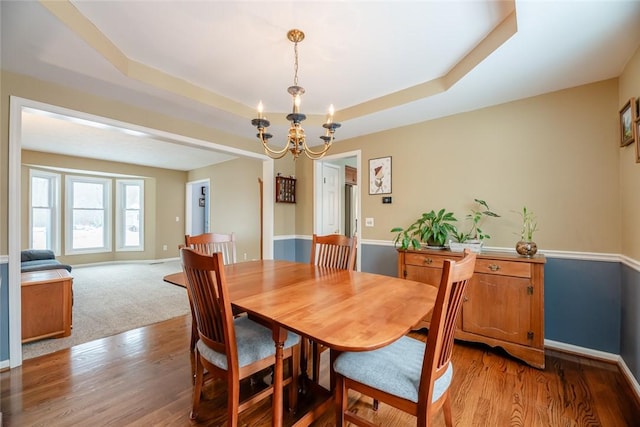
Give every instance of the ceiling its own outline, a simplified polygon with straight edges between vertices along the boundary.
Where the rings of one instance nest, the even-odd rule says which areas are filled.
[[[335,120],[342,123],[335,144],[345,139],[611,78],[617,77],[640,44],[640,1],[598,0],[506,1],[182,1],[60,1],[54,2],[0,1],[2,68],[217,129],[223,146],[226,138],[255,138],[255,129],[249,124],[259,100],[263,102],[275,141],[283,143],[291,100],[285,89],[293,83],[294,63],[293,44],[286,39],[287,30],[299,27],[307,37],[299,44],[299,84],[306,89],[301,109],[309,117],[304,124],[310,140],[318,140],[329,103],[336,106]],[[185,170],[228,159],[213,148],[177,145],[167,139],[123,131],[119,125],[97,126],[35,111],[25,112],[22,142],[24,148]]]

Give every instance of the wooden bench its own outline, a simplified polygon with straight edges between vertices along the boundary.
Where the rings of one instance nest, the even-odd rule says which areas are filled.
[[[24,343],[46,338],[56,338],[71,336],[72,314],[72,284],[73,278],[66,269],[56,269],[21,273],[22,323],[22,342]]]

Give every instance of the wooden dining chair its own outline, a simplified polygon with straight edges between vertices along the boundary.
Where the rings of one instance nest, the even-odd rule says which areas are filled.
[[[185,246],[193,249],[197,252],[204,254],[211,255],[216,252],[221,252],[223,257],[224,265],[237,263],[236,250],[236,244],[235,233],[206,233],[195,235],[185,235]],[[195,377],[195,346],[198,339],[195,320],[192,323],[192,332],[190,349],[191,351],[192,369],[192,373]]]
[[[212,255],[201,254],[190,248],[181,248],[180,255],[191,303],[191,308],[197,325],[198,339],[195,350],[196,360],[195,379],[193,389],[193,400],[190,419],[197,419],[202,391],[205,381],[211,378],[219,378],[227,382],[227,412],[228,426],[238,426],[238,414],[264,398],[273,394],[273,385],[263,387],[240,402],[240,387],[243,380],[275,364],[275,345],[271,329],[251,319],[246,315],[233,317],[225,276],[222,254],[217,252]],[[300,352],[300,337],[293,333],[288,333],[284,345],[283,356],[288,365],[289,376],[282,383],[289,388],[289,405],[291,410],[296,404],[298,389],[297,383]]]
[[[356,235],[351,238],[338,234],[319,236],[313,233],[310,263],[315,265],[334,268],[351,271],[355,269],[357,239]],[[314,341],[308,341],[304,345],[312,348],[310,349],[312,360],[312,381],[319,382],[320,361],[321,353],[329,348]]]
[[[313,234],[311,252],[310,263],[319,266],[336,268],[346,270],[353,271],[355,267],[357,238],[355,236],[351,238],[339,234],[335,234],[320,236]]]
[[[191,247],[198,252],[210,255],[216,252],[221,252],[222,254],[225,265],[232,264],[237,262],[235,233],[205,233],[197,235],[185,235],[185,243],[187,247]]]
[[[456,322],[466,288],[474,272],[476,256],[466,250],[464,258],[460,261],[445,260],[441,279],[425,348],[425,342],[405,336],[387,346],[373,351],[357,352],[346,352],[337,356],[333,365],[336,381],[335,395],[336,409],[336,426],[343,426],[347,421],[359,426],[371,427],[375,425],[348,408],[348,390],[354,390],[374,399],[373,407],[376,411],[378,400],[417,417],[417,426],[424,427],[431,423],[436,410],[443,408],[446,427],[452,427],[451,405],[449,392],[453,371],[451,360]]]

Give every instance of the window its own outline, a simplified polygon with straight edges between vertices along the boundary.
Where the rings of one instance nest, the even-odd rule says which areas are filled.
[[[144,251],[144,235],[143,231],[144,227],[143,215],[144,195],[144,180],[117,180],[116,189],[116,247],[118,251]]]
[[[73,176],[66,176],[66,200],[67,212],[65,216],[66,232],[66,241],[65,254],[71,254],[105,252],[111,250],[111,240],[110,236],[111,224],[111,180],[107,179]]]
[[[58,174],[30,169],[30,190],[29,207],[30,213],[29,217],[30,221],[29,228],[29,247],[35,249],[49,249],[54,251],[58,256],[60,252],[60,200],[60,175]]]

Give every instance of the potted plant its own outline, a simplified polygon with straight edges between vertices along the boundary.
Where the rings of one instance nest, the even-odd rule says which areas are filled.
[[[529,210],[524,206],[521,212],[519,213],[522,219],[522,227],[520,235],[520,241],[517,242],[516,247],[516,252],[522,256],[531,257],[537,252],[537,245],[533,240],[533,233],[538,230],[537,225],[537,220],[533,212]]]
[[[489,239],[491,235],[485,234],[479,226],[483,218],[488,217],[501,217],[498,214],[490,210],[486,201],[479,199],[474,199],[476,205],[466,217],[466,219],[471,220],[471,227],[469,231],[465,233],[461,232],[454,233],[453,236],[455,240],[450,240],[449,245],[451,251],[460,252],[467,248],[474,252],[480,252],[485,239]]]
[[[452,212],[448,212],[443,208],[436,213],[434,210],[425,213],[412,224],[405,229],[401,227],[395,227],[390,231],[397,233],[394,243],[395,247],[400,244],[401,249],[407,249],[411,245],[414,249],[418,249],[424,244],[430,248],[443,248],[449,236],[458,232],[453,222],[457,221]]]

